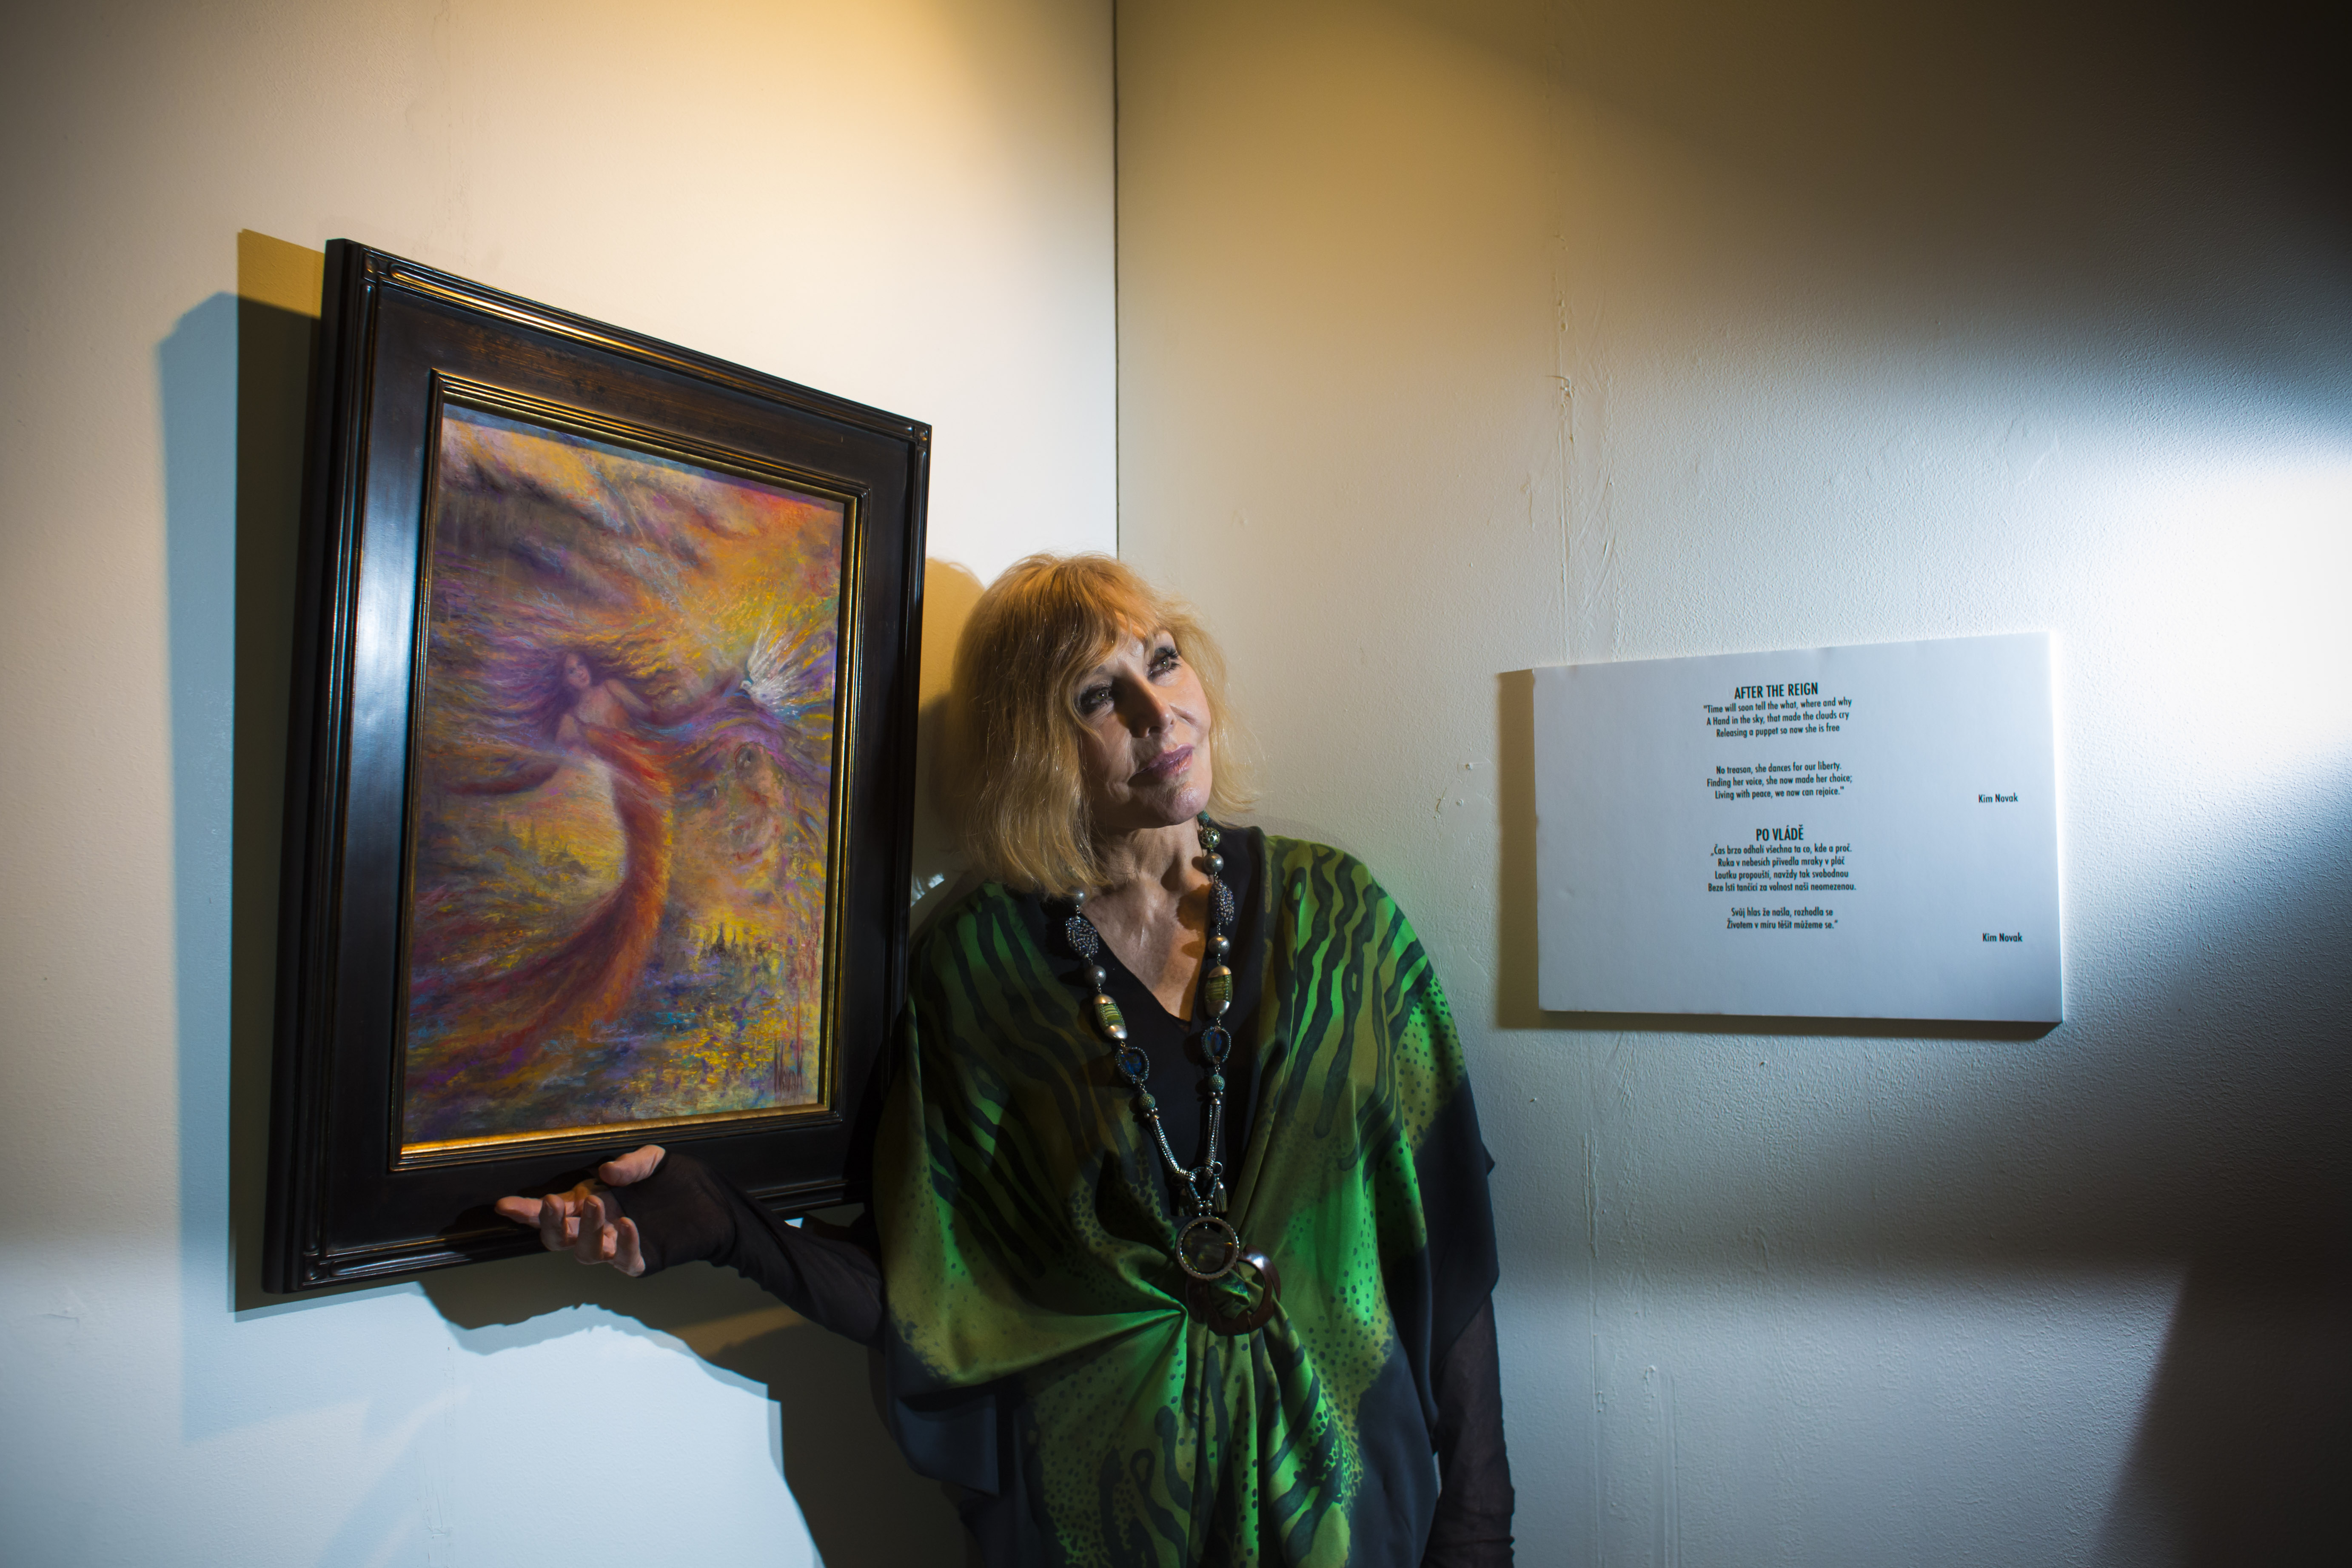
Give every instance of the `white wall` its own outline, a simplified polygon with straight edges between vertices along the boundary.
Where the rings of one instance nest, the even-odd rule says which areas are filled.
[[[0,854],[0,1556],[20,1563],[903,1563],[951,1557],[952,1516],[889,1452],[869,1411],[863,1359],[708,1268],[632,1283],[534,1258],[321,1301],[261,1305],[254,1290],[291,510],[300,408],[302,254],[341,235],[935,424],[930,552],[986,575],[1030,548],[1112,545],[1114,498],[1110,13],[1090,0],[943,0],[668,5],[387,0],[378,4],[89,5],[12,13],[0,115],[8,151],[0,229],[0,794],[9,825]]]
[[[1499,1305],[1523,1563],[1766,1565],[2305,1562],[2323,1529],[2340,1544],[2352,1379],[2345,1019],[2352,1014],[2352,709],[2338,690],[2352,642],[2352,238],[2317,63],[2342,57],[2259,13],[2216,13],[2193,35],[2154,9],[1799,4],[1129,0],[1119,7],[1121,550],[1211,613],[1266,756],[1265,821],[1364,853],[1414,915],[1454,995],[1494,1152],[1505,1249]],[[1536,1005],[1528,668],[1537,665],[2032,629],[2058,633],[2067,1023],[2049,1035],[1546,1015]]]

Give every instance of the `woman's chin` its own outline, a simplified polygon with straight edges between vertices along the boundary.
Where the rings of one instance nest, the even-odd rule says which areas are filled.
[[[1205,768],[1196,765],[1169,789],[1160,805],[1167,825],[1171,826],[1192,820],[1206,809],[1212,793]]]
[[[1116,834],[1162,830],[1190,822],[1207,808],[1211,790],[1206,782],[1196,784],[1188,777],[1161,789],[1131,793],[1117,811],[1099,813],[1097,820],[1118,825],[1111,831]]]

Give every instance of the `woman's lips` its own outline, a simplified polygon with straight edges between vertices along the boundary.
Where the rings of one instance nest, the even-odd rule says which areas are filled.
[[[1129,784],[1137,785],[1148,785],[1164,782],[1182,773],[1189,764],[1194,750],[1189,744],[1163,750],[1130,776]]]

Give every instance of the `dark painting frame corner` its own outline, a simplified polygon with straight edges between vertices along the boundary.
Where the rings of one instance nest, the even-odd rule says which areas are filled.
[[[847,1202],[903,981],[929,426],[342,241],[331,243],[305,474],[263,1279],[272,1292],[310,1291],[535,1250],[537,1238],[490,1212],[496,1196],[566,1186],[604,1156],[647,1142],[690,1148],[782,1215]]]

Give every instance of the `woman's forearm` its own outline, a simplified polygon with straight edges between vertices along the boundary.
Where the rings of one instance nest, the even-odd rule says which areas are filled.
[[[1423,1561],[1423,1568],[1505,1568],[1513,1562],[1511,1525],[1515,1499],[1505,1443],[1497,1351],[1492,1301],[1489,1297],[1433,1370],[1432,1384],[1439,1416],[1434,1436],[1443,1486]]]
[[[774,1216],[710,1167],[691,1156],[672,1150],[654,1174],[618,1192],[624,1211],[637,1225],[648,1273],[677,1263],[699,1260],[731,1268],[765,1289],[801,1316],[861,1343],[874,1343],[881,1328],[881,1274],[875,1258],[851,1241],[824,1237],[788,1225]]]

